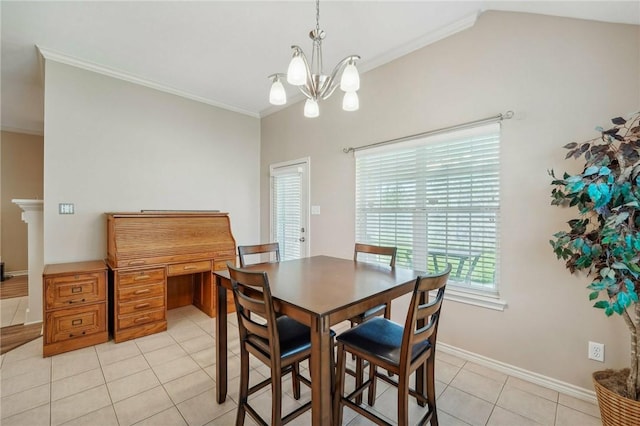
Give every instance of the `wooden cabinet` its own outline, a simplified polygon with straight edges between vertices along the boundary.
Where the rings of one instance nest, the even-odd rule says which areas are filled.
[[[43,356],[49,356],[108,341],[107,317],[108,313],[107,298],[107,268],[103,260],[57,264],[52,264],[44,266],[43,277],[44,316]]]
[[[227,213],[211,212],[142,212],[138,213],[107,213],[107,260],[111,273],[110,298],[113,302],[113,336],[115,341],[119,342],[166,330],[166,310],[192,303],[213,318],[216,312],[212,274],[213,270],[226,269],[226,261],[235,262],[235,241],[231,232],[229,219]]]

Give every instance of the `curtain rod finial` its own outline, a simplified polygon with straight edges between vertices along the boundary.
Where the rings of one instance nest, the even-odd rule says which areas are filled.
[[[352,147],[348,147],[350,148],[343,148],[343,152],[346,154],[350,153],[351,152],[355,151],[356,150]]]

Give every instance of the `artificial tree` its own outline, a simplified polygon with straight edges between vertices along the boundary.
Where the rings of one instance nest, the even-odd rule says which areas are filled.
[[[570,143],[563,147],[569,150],[565,158],[584,159],[584,169],[578,174],[564,173],[561,179],[556,176],[553,170],[549,172],[553,179],[552,204],[576,209],[577,217],[567,222],[570,230],[557,232],[550,242],[557,257],[566,261],[566,266],[570,272],[584,271],[592,280],[588,286],[590,300],[596,300],[594,307],[603,310],[607,317],[617,313],[623,318],[629,330],[631,344],[629,373],[626,383],[626,397],[640,401],[640,305],[639,301],[640,283],[640,111],[627,119],[620,117],[612,119],[613,127],[607,129],[597,128],[601,136],[582,143]]]

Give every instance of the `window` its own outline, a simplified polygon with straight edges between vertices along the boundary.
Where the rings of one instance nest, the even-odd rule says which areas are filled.
[[[397,264],[422,271],[431,271],[442,269],[448,261],[452,266],[448,287],[496,298],[498,293],[497,278],[499,251],[500,192],[500,126],[498,123],[426,137],[417,137],[407,141],[356,151],[356,237],[359,242],[382,245],[395,245],[398,249]]]
[[[308,242],[306,236],[308,232],[308,219],[307,215],[308,195],[308,177],[309,159],[302,159],[291,162],[275,164],[270,166],[271,184],[271,240],[279,243],[282,260],[296,259],[306,257]]]

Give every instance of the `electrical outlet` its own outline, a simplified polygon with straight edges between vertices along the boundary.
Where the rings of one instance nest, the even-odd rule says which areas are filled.
[[[594,360],[601,362],[604,362],[604,353],[605,349],[604,344],[589,341],[588,350],[588,358]]]

